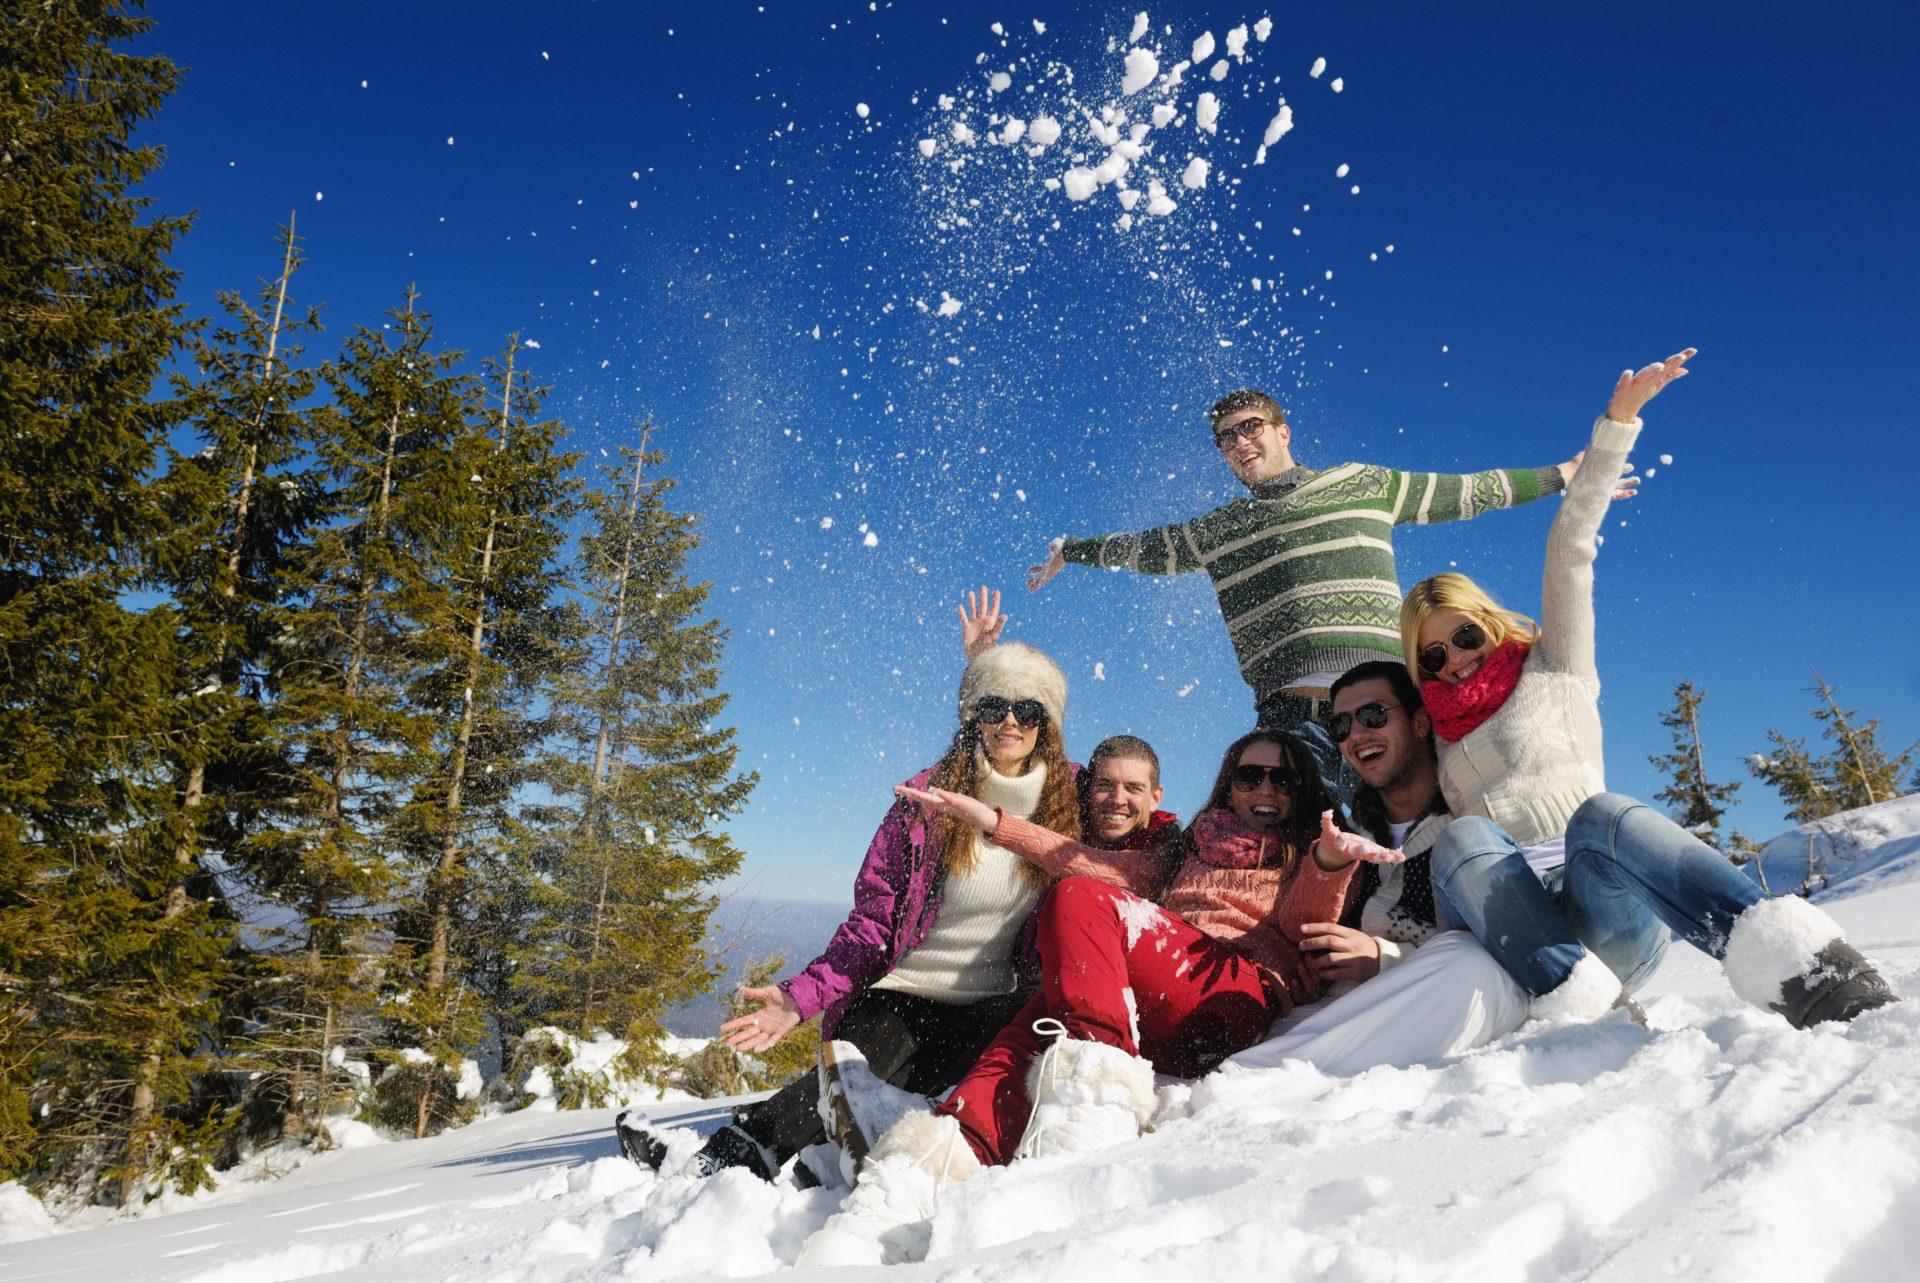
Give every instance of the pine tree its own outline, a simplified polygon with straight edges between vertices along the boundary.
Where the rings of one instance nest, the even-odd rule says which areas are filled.
[[[385,331],[358,329],[328,375],[337,408],[315,445],[330,491],[329,521],[294,558],[287,575],[297,608],[287,610],[278,650],[269,734],[287,774],[275,784],[265,823],[248,834],[235,853],[257,893],[275,907],[255,930],[261,949],[245,1024],[229,1062],[249,1077],[252,1126],[288,1137],[312,1132],[349,1084],[335,1063],[363,1050],[376,1037],[375,1003],[383,951],[379,936],[398,871],[387,857],[389,827],[407,788],[425,767],[434,721],[406,703],[406,686],[415,663],[404,600],[425,574],[437,496],[454,483],[452,444],[461,434],[470,381],[455,371],[460,354],[434,350],[431,322],[411,290]]]
[[[1673,819],[1708,844],[1721,847],[1720,824],[1726,806],[1738,795],[1739,783],[1714,784],[1708,779],[1698,713],[1706,693],[1697,690],[1690,681],[1682,681],[1674,690],[1675,706],[1660,716],[1660,722],[1672,732],[1673,749],[1669,754],[1649,756],[1650,764],[1666,773],[1668,785],[1655,796],[1668,805]],[[1736,863],[1743,863],[1736,845],[1725,848]]]
[[[520,346],[516,335],[501,361],[491,365],[492,397],[469,408],[461,436],[450,448],[461,479],[435,496],[429,572],[404,599],[422,666],[409,685],[409,702],[435,717],[435,766],[413,794],[403,814],[406,850],[418,873],[418,887],[398,927],[407,952],[391,1008],[398,1039],[411,1038],[448,1068],[459,1039],[448,1033],[458,1019],[468,1031],[487,1026],[505,1041],[515,1032],[502,1024],[510,948],[530,928],[524,914],[532,871],[515,855],[514,812],[518,787],[527,780],[547,732],[544,696],[557,675],[573,662],[578,624],[560,594],[563,580],[559,554],[575,500],[574,457],[560,452],[561,424],[537,419],[543,389],[529,387],[517,365]]]
[[[717,621],[698,618],[711,586],[686,579],[686,560],[698,542],[693,519],[666,507],[673,480],[657,474],[665,456],[646,449],[654,425],[646,423],[638,449],[622,449],[620,467],[602,467],[602,484],[585,497],[590,525],[580,542],[578,586],[591,611],[590,660],[556,692],[565,747],[547,782],[557,802],[538,813],[539,917],[557,928],[537,935],[515,971],[516,991],[530,1023],[554,1023],[584,1038],[604,1030],[629,1040],[630,1069],[639,1070],[662,1034],[662,1012],[710,987],[716,970],[701,947],[715,902],[705,888],[736,871],[741,856],[718,825],[743,805],[758,776],[736,774],[733,730],[716,725],[728,699],[716,689],[725,634]]]
[[[1834,689],[1815,671],[1815,685],[1808,690],[1817,700],[1812,712],[1830,748],[1823,756],[1814,757],[1803,739],[1790,738],[1771,728],[1767,733],[1772,749],[1749,760],[1751,772],[1777,790],[1795,822],[1804,823],[1897,797],[1901,775],[1914,765],[1920,746],[1911,747],[1897,755],[1890,755],[1880,741],[1880,718],[1859,721],[1858,711],[1841,709]]]
[[[84,1185],[127,1159],[134,1066],[154,1039],[188,1046],[197,1032],[189,1005],[149,1001],[221,948],[221,932],[197,906],[166,915],[171,870],[169,746],[177,710],[173,680],[174,619],[164,609],[137,614],[122,597],[139,579],[162,518],[152,495],[153,462],[175,419],[175,406],[150,394],[183,335],[168,255],[189,219],[149,216],[150,200],[131,194],[161,163],[160,149],[130,142],[180,79],[165,56],[130,56],[123,46],[150,28],[134,3],[11,5],[0,23],[5,69],[0,76],[0,678],[6,689],[0,704],[0,1175]]]

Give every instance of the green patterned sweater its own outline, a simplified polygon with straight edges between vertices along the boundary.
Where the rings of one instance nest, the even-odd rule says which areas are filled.
[[[1319,473],[1299,466],[1253,487],[1253,497],[1238,499],[1197,518],[1144,531],[1062,541],[1061,552],[1067,562],[1159,574],[1206,572],[1212,580],[1243,677],[1254,690],[1257,705],[1265,705],[1298,679],[1314,673],[1337,673],[1366,660],[1402,658],[1398,629],[1399,591],[1391,533],[1400,524],[1462,520],[1543,497],[1563,488],[1558,468],[1494,470],[1463,475],[1407,472],[1365,464],[1343,464]]]

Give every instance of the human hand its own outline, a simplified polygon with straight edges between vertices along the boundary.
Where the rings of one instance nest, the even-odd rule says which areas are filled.
[[[1300,947],[1321,979],[1328,983],[1345,980],[1364,981],[1378,975],[1381,965],[1379,941],[1368,933],[1336,923],[1304,923]]]
[[[1378,864],[1393,864],[1403,862],[1406,856],[1400,851],[1384,847],[1358,834],[1343,832],[1336,827],[1333,820],[1333,811],[1329,809],[1322,812],[1322,832],[1314,845],[1315,857],[1322,868],[1332,872],[1341,869],[1357,860]]]
[[[917,802],[928,815],[954,815],[985,833],[991,834],[998,828],[999,815],[995,809],[972,797],[940,788],[922,790],[901,784],[894,789],[896,795]]]
[[[1029,567],[1027,581],[1028,591],[1036,591],[1050,581],[1064,566],[1066,562],[1061,550],[1062,540],[1057,538],[1050,546],[1048,557],[1042,563]]]
[[[1620,423],[1630,423],[1639,417],[1640,410],[1669,384],[1690,372],[1685,367],[1685,363],[1697,354],[1697,349],[1689,348],[1660,362],[1648,365],[1636,372],[1631,370],[1623,371],[1611,395],[1606,412],[1608,418]]]
[[[721,1035],[728,1045],[737,1051],[752,1052],[770,1048],[801,1022],[800,1012],[786,991],[775,986],[742,988],[739,993],[745,999],[763,1004],[753,1012],[725,1022],[720,1027]]]
[[[1634,498],[1641,478],[1634,473],[1634,466],[1629,462],[1621,466],[1621,477],[1613,496],[1617,501]],[[1583,461],[1585,451],[1581,451],[1567,461],[1557,466],[1561,474],[1563,491],[1570,487]]]
[[[996,589],[991,592],[983,585],[976,593],[968,591],[965,605],[956,607],[962,623],[963,653],[969,662],[998,642],[1002,631],[1009,618],[1000,612],[1000,592]]]

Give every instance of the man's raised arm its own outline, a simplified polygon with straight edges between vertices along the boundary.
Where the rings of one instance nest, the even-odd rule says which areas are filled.
[[[1027,582],[1030,591],[1040,589],[1069,562],[1105,568],[1122,568],[1150,574],[1173,574],[1205,571],[1206,567],[1194,537],[1196,522],[1184,521],[1133,533],[1119,533],[1085,539],[1057,538],[1051,543],[1046,561],[1029,568]]]
[[[1411,472],[1383,469],[1395,524],[1427,524],[1472,518],[1490,510],[1514,507],[1564,490],[1580,467],[1584,452],[1561,464],[1529,469],[1498,469],[1466,474]],[[1639,481],[1635,476],[1623,476],[1616,491],[1616,498],[1631,498]]]

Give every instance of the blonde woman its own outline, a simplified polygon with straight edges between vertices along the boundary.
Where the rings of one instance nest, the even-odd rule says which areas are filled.
[[[1795,896],[1769,900],[1718,853],[1654,808],[1605,790],[1592,591],[1599,528],[1630,449],[1641,431],[1640,409],[1686,372],[1693,348],[1664,361],[1622,374],[1549,534],[1540,625],[1499,605],[1465,575],[1442,574],[1416,584],[1402,603],[1401,628],[1407,660],[1435,729],[1441,788],[1457,817],[1431,851],[1433,884],[1442,913],[1465,925],[1531,995],[1537,1017],[1589,1019],[1620,1003],[1657,968],[1672,932],[1722,960],[1733,988],[1745,1001],[1780,1012],[1796,1027],[1848,1019],[1894,999],[1886,983],[1825,913]]]

